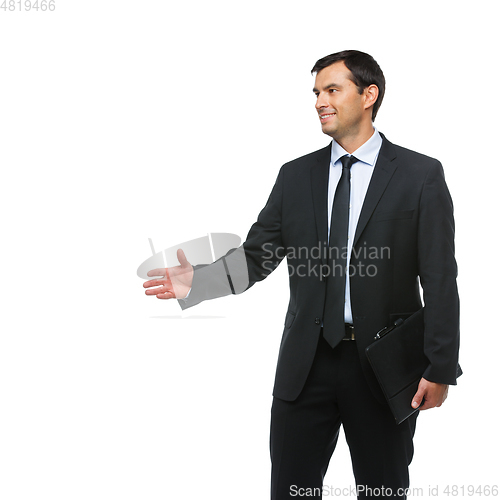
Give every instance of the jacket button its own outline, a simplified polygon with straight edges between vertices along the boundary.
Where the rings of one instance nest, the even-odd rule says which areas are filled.
[[[321,322],[320,318],[315,318],[315,324],[317,325],[321,324]]]

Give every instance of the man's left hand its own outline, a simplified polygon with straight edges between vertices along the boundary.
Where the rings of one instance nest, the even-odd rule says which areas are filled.
[[[434,383],[422,378],[419,383],[418,390],[413,398],[412,405],[413,408],[417,408],[421,403],[424,397],[425,401],[420,410],[424,410],[436,407],[440,407],[447,398],[448,390],[448,384]]]

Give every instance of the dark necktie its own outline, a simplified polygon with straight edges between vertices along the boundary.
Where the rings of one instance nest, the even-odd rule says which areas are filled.
[[[345,322],[344,318],[345,298],[345,289],[346,275],[348,234],[350,195],[350,169],[353,163],[359,161],[353,156],[346,155],[339,159],[342,163],[342,174],[336,189],[333,204],[330,227],[329,250],[329,257],[328,261],[329,271],[326,281],[326,294],[323,319],[323,334],[328,343],[334,348],[345,335]]]

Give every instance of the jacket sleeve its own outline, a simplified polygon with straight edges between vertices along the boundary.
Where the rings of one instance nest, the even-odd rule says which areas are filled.
[[[281,213],[284,169],[282,167],[272,191],[265,206],[252,226],[245,241],[240,247],[231,250],[223,257],[208,265],[195,266],[192,287],[188,297],[179,301],[180,308],[185,309],[204,301],[232,294],[238,294],[244,292],[255,283],[264,279],[278,266],[285,254],[281,237]]]
[[[454,221],[452,200],[445,181],[443,169],[437,159],[427,173],[420,200],[418,231],[418,262],[420,282],[422,287],[425,307],[424,319],[425,329],[424,351],[430,363],[423,376],[429,381],[447,384],[456,384],[456,378],[462,373],[458,363],[459,337],[459,300],[456,281],[457,269],[454,253]]]

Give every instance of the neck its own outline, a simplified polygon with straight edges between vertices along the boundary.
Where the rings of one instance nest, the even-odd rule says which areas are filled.
[[[371,121],[364,127],[360,127],[360,129],[353,134],[346,134],[345,136],[337,138],[338,137],[333,137],[338,144],[346,151],[351,154],[355,151],[371,138],[374,132],[374,128]]]

